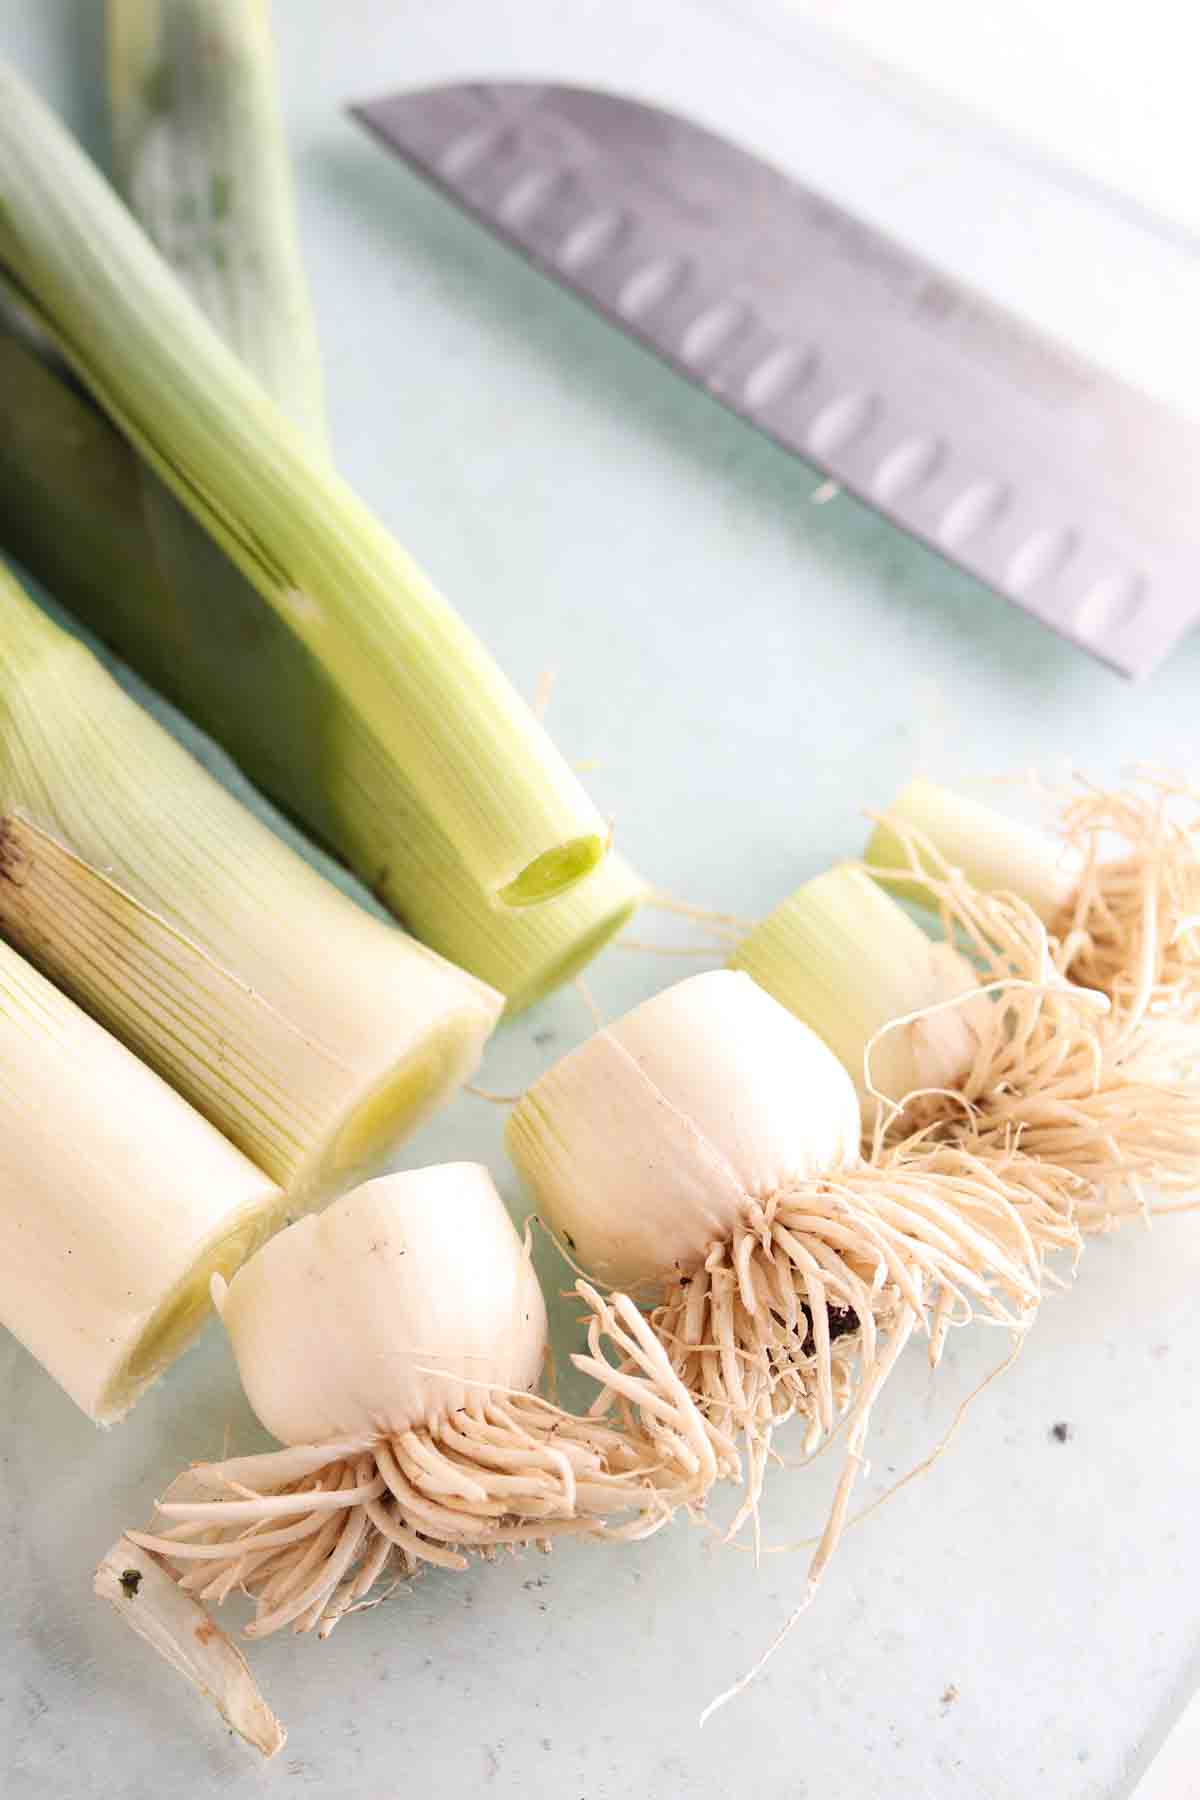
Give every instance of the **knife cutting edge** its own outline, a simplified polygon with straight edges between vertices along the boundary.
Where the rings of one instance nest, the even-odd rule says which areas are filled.
[[[1200,427],[991,302],[754,155],[669,110],[583,87],[502,82],[461,84],[398,94],[352,108],[354,115],[418,172],[534,263],[751,424],[1062,635],[1129,676],[1149,674],[1200,615]]]

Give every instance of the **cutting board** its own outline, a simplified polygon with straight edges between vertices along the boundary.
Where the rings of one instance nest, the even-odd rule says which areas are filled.
[[[1153,386],[1177,371],[1198,277],[1186,253],[970,139],[955,143],[755,10],[749,24],[720,4],[451,0],[419,10],[380,0],[291,0],[277,7],[288,127],[341,467],[455,599],[526,692],[548,666],[559,676],[548,720],[570,757],[596,760],[589,780],[629,856],[665,888],[749,916],[865,840],[860,816],[915,771],[978,785],[1030,766],[1114,775],[1136,758],[1194,762],[1200,642],[1187,643],[1145,689],[1131,688],[844,498],[816,506],[806,470],[677,380],[454,213],[342,120],[340,103],[398,85],[489,74],[606,82],[681,107],[765,150],[809,180]],[[1074,1288],[1051,1302],[1018,1363],[975,1402],[946,1456],[848,1536],[819,1601],[752,1691],[697,1733],[700,1709],[761,1652],[802,1588],[801,1555],[749,1556],[681,1526],[637,1549],[568,1549],[418,1581],[407,1595],[347,1622],[326,1645],[283,1637],[254,1648],[255,1669],[292,1735],[278,1763],[264,1771],[90,1594],[91,1567],[122,1524],[139,1521],[182,1461],[260,1443],[216,1330],[112,1434],[98,1435],[12,1342],[0,1342],[5,1631],[0,1641],[0,1786],[6,1799],[240,1800],[270,1791],[385,1800],[399,1792],[602,1800],[873,1800],[877,1797],[1110,1800],[1125,1793],[1200,1668],[1200,1543],[1190,1523],[1200,1479],[1200,1220],[1183,1217],[1091,1247]],[[99,151],[103,114],[96,0],[0,0],[0,45]],[[912,1353],[879,1405],[864,1503],[931,1450],[1006,1344],[983,1330],[955,1337],[936,1379]],[[570,989],[500,1035],[482,1079],[514,1091],[589,1030],[583,998]],[[486,1159],[520,1217],[496,1109],[464,1096],[401,1152],[404,1166],[454,1156]],[[833,1469],[778,1468],[762,1508],[765,1544],[791,1544],[819,1527]],[[613,949],[587,978],[606,1017],[704,961]],[[559,1354],[576,1340],[572,1306],[553,1302]],[[649,918],[639,937],[680,944],[680,930]],[[538,1251],[549,1294],[566,1286],[566,1272]]]

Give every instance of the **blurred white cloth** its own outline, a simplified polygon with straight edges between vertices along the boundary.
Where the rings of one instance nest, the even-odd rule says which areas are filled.
[[[901,71],[929,91],[1002,127],[1032,148],[1068,164],[1173,225],[1200,236],[1200,113],[1195,97],[1200,22],[1194,9],[1174,0],[1141,0],[1132,8],[1110,0],[1006,0],[1002,8],[948,0],[772,0],[778,9],[823,25],[887,70]]]

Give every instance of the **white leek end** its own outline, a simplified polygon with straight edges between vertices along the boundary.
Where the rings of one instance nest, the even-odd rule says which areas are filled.
[[[889,883],[893,892],[927,906],[935,904],[929,888],[921,879],[922,869],[936,877],[948,870],[958,870],[968,883],[986,893],[1011,893],[1026,903],[1046,925],[1054,925],[1074,893],[1080,872],[1080,857],[1071,846],[981,803],[918,778],[902,790],[872,834],[865,855],[866,864],[888,870],[910,870],[909,879],[901,885]],[[892,826],[900,826],[914,841],[927,840],[927,851],[917,869],[912,869],[909,848]]]
[[[448,1164],[376,1180],[276,1237],[235,1278],[219,1304],[248,1399],[261,1423],[281,1442],[290,1446],[403,1433],[415,1427],[437,1426],[487,1392],[530,1392],[539,1380],[548,1332],[545,1306],[536,1274],[485,1168],[475,1164]],[[452,1287],[444,1277],[451,1259],[455,1267]]]
[[[956,1086],[968,1075],[994,1007],[986,995],[978,993],[979,974],[948,944],[935,944],[861,868],[841,864],[805,884],[749,932],[730,958],[729,967],[742,970],[821,1037],[854,1080],[867,1125],[874,1124],[880,1099],[899,1103],[915,1091]],[[957,1005],[943,1004],[967,993],[973,997]]]
[[[460,617],[288,421],[204,318],[111,189],[49,112],[11,71],[0,69],[0,262],[17,293],[53,337],[99,402],[239,567],[358,718],[395,755],[423,811],[434,818],[480,890],[507,906],[531,905],[564,892],[598,865],[608,848],[608,828],[536,720]]]
[[[971,1024],[977,1040],[970,1067],[941,1092],[928,1091],[917,1106],[901,1107],[889,1121],[893,1139],[919,1127],[1011,1171],[1013,1179],[1033,1188],[1044,1171],[1056,1172],[1077,1186],[1075,1213],[1084,1230],[1102,1230],[1146,1208],[1147,1187],[1187,1192],[1200,1181],[1200,1086],[1195,1055],[1169,1006],[1157,1016],[1151,959],[1143,960],[1141,980],[1106,991],[1078,985],[1075,972],[1097,945],[1091,935],[1052,937],[1031,906],[1012,895],[980,892],[956,869],[938,869],[927,843],[894,821],[895,842],[908,861],[876,874],[879,880],[904,886],[913,873],[925,882],[949,938],[970,946],[980,981],[996,998],[985,1012],[971,1001]]]
[[[162,1530],[127,1535],[177,1569],[184,1590],[218,1603],[238,1587],[254,1596],[258,1610],[247,1635],[264,1636],[287,1625],[324,1636],[384,1579],[395,1581],[425,1564],[461,1570],[469,1552],[548,1541],[560,1534],[636,1538],[657,1531],[680,1505],[697,1507],[734,1455],[721,1432],[705,1425],[638,1309],[584,1290],[591,1317],[588,1354],[575,1360],[611,1385],[615,1419],[572,1416],[535,1393],[546,1351],[546,1314],[529,1255],[484,1168],[461,1163],[374,1180],[278,1235],[216,1296],[250,1402],[265,1425],[290,1448],[260,1456],[193,1466],[158,1504]]]
[[[474,1069],[501,1006],[500,996],[347,900],[239,803],[117,685],[85,647],[54,625],[0,569],[0,868],[0,927],[24,953],[158,1071],[265,1171],[307,1203],[373,1166]]]
[[[272,1182],[156,1076],[10,949],[0,943],[0,1318],[90,1417],[105,1425],[119,1419],[194,1337],[209,1314],[209,1280],[214,1273],[232,1274],[246,1255],[281,1222],[286,1202]]]
[[[1037,1208],[992,1167],[952,1146],[859,1157],[860,1118],[850,1077],[818,1037],[740,972],[718,971],[679,983],[597,1034],[534,1084],[509,1118],[508,1145],[547,1221],[578,1260],[615,1283],[644,1282],[662,1296],[650,1321],[675,1374],[706,1416],[745,1438],[748,1453],[747,1496],[733,1529],[755,1508],[774,1427],[795,1414],[805,1420],[813,1447],[849,1416],[850,1471],[856,1465],[870,1407],[912,1330],[926,1329],[935,1361],[949,1327],[977,1314],[1020,1331],[1030,1322],[1041,1292],[1043,1245],[1074,1237],[1049,1200]],[[851,1471],[809,1575],[815,1585],[840,1531]]]
[[[729,1234],[751,1200],[771,1194],[791,1179],[806,1179],[857,1158],[861,1122],[851,1082],[815,1034],[793,1018],[744,974],[716,971],[674,985],[591,1037],[533,1084],[508,1118],[507,1147],[532,1188],[544,1218],[584,1268],[611,1286],[636,1287],[693,1271],[713,1243]]]

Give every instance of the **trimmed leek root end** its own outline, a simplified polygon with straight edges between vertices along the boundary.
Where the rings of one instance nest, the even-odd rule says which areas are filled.
[[[1052,839],[983,806],[919,780],[905,789],[873,835],[866,854],[890,889],[944,910],[935,893],[958,872],[984,894],[1010,894],[1031,908],[1059,945],[1058,965],[1076,984],[1103,992],[1115,1006],[1115,1022],[1131,1027],[1150,1015],[1186,1023],[1200,1014],[1200,797],[1192,785],[1168,771],[1145,770],[1128,790],[1106,790],[1082,779],[1061,804],[1058,836]]]
[[[956,873],[934,883],[935,898],[947,933],[970,942],[981,964],[981,980],[995,983],[1000,999],[990,1009],[990,1030],[981,1026],[978,1056],[960,1095],[944,1095],[936,1112],[940,1133],[972,1154],[1000,1165],[1016,1144],[1022,1152],[1022,1180],[1029,1186],[1040,1177],[1075,1185],[1075,1214],[1084,1232],[1108,1230],[1128,1217],[1146,1214],[1148,1189],[1193,1192],[1200,1167],[1200,1086],[1194,1057],[1170,1012],[1143,1019],[1135,1007],[1075,984],[1070,938],[1057,942],[1029,907],[1010,896],[981,894]]]
[[[677,1380],[715,1430],[745,1439],[746,1497],[733,1531],[756,1505],[773,1429],[792,1415],[805,1420],[812,1450],[848,1415],[847,1465],[829,1526],[809,1572],[814,1584],[837,1541],[871,1406],[912,1331],[923,1330],[935,1362],[950,1328],[979,1314],[1019,1332],[1029,1324],[1040,1298],[1045,1255],[1078,1243],[1057,1187],[1036,1193],[1007,1171],[952,1145],[893,1151],[864,1163],[859,1154],[860,1119],[849,1077],[817,1036],[740,972],[720,971],[693,978],[661,993],[572,1052],[533,1085],[509,1118],[508,1146],[543,1215],[581,1264],[616,1286],[638,1283],[661,1298],[650,1320]]]
[[[861,868],[841,864],[805,884],[747,934],[729,960],[729,967],[742,970],[822,1038],[854,1081],[869,1124],[873,1121],[877,1095],[897,1101],[915,1089],[953,1085],[969,1071],[977,1039],[972,1023],[990,1004],[986,997],[930,1012],[930,1008],[977,985],[971,966],[949,946],[935,944]]]
[[[660,1528],[679,1505],[699,1506],[721,1470],[719,1434],[707,1429],[645,1321],[628,1300],[605,1301],[588,1288],[589,1354],[574,1360],[611,1387],[615,1417],[572,1416],[535,1393],[546,1349],[546,1311],[531,1262],[486,1171],[475,1164],[414,1170],[370,1183],[279,1235],[217,1297],[248,1397],[260,1420],[291,1448],[224,1464],[194,1464],[159,1504],[164,1533],[130,1532],[129,1539],[179,1567],[182,1588],[217,1603],[241,1587],[258,1601],[249,1636],[264,1636],[288,1624],[324,1635],[385,1576],[410,1575],[422,1564],[465,1569],[466,1554],[572,1535],[640,1538]]]
[[[948,869],[958,869],[970,884],[986,893],[1004,892],[1017,895],[1048,925],[1054,925],[1075,892],[1082,864],[1073,847],[992,808],[918,778],[901,792],[869,839],[865,863],[887,870],[908,870],[913,866],[909,848],[888,825],[890,820],[926,842],[934,857],[923,857],[921,866],[936,878]],[[916,872],[907,882],[888,881],[889,892],[929,908],[936,908],[935,898]]]

